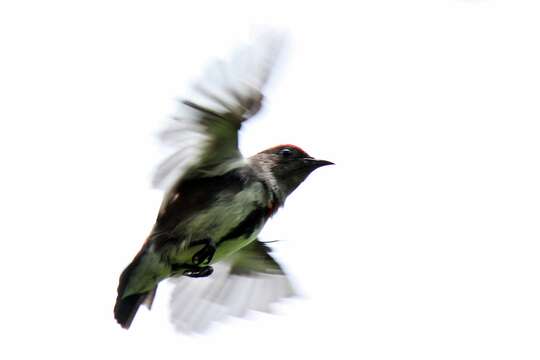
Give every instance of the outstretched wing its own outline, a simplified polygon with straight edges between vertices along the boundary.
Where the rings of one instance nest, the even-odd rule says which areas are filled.
[[[250,45],[239,50],[229,62],[217,61],[208,67],[203,78],[192,88],[193,92],[189,98],[180,101],[178,109],[167,126],[160,134],[161,141],[169,153],[165,160],[158,166],[153,179],[154,186],[165,190],[169,189],[182,178],[212,175],[226,172],[230,166],[243,159],[238,149],[238,132],[242,123],[257,113],[261,109],[263,96],[262,90],[268,79],[281,47],[282,37],[267,34],[258,38]]]
[[[222,262],[214,265],[214,273],[207,278],[193,279],[183,277],[171,279],[175,285],[171,298],[171,320],[176,330],[186,333],[205,331],[212,322],[223,320],[228,316],[244,317],[249,310],[265,312],[271,312],[271,304],[288,297],[295,295],[292,285],[281,267],[270,255],[271,249],[263,243],[257,240],[235,254],[229,262]]]

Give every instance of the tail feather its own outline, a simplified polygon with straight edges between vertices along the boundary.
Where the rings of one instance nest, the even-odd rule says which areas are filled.
[[[143,303],[148,309],[149,310],[151,310],[156,293],[157,289],[157,285],[151,292],[147,293],[147,295],[144,300]]]
[[[122,273],[119,280],[117,300],[114,309],[114,316],[117,321],[123,328],[128,329],[130,326],[141,304],[145,303],[150,310],[157,288],[157,286],[150,291],[124,296],[125,291],[132,276],[134,271],[140,263],[143,254],[142,250]]]
[[[128,329],[131,325],[140,305],[144,302],[148,294],[149,293],[144,293],[140,294],[136,294],[128,296],[122,299],[117,299],[117,301],[114,310],[114,314],[117,321],[123,328]]]

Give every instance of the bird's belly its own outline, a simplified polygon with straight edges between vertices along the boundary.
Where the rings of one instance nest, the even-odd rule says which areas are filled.
[[[253,233],[247,236],[244,236],[233,239],[229,239],[218,244],[217,243],[216,251],[212,259],[211,264],[216,263],[230,256],[236,252],[249,244],[256,239],[262,227],[262,224],[259,228],[255,229]]]
[[[254,219],[253,226],[249,226],[246,230],[234,236],[230,236],[248,217],[262,207],[265,202],[265,197],[260,184],[255,184],[250,188],[246,189],[232,196],[225,197],[216,202],[213,206],[200,212],[176,229],[177,233],[182,234],[183,240],[173,256],[173,261],[178,264],[190,264],[194,255],[204,247],[203,240],[211,240],[216,246],[216,250],[211,263],[220,261],[253,241],[261,230],[265,219],[261,218]]]
[[[212,241],[216,247],[215,252],[210,263],[213,264],[225,259],[249,244],[256,239],[264,224],[261,223],[261,225],[254,229],[251,233],[241,236],[223,241],[218,241],[212,240]],[[196,245],[190,245],[188,244],[184,247],[177,249],[176,253],[171,260],[178,265],[180,264],[193,265],[193,256],[207,245],[196,241]],[[205,265],[209,265],[206,262]]]

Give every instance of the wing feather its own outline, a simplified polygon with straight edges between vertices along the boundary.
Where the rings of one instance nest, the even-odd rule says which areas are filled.
[[[214,322],[223,320],[228,316],[244,317],[251,310],[265,312],[271,312],[271,304],[280,300],[295,295],[292,285],[281,267],[270,254],[271,250],[268,246],[257,240],[239,251],[230,261],[222,262],[214,265],[214,273],[209,277],[195,280],[183,277],[172,279],[174,286],[170,302],[171,310],[171,321],[177,330],[184,333],[203,332]]]
[[[238,131],[243,123],[257,113],[262,106],[264,86],[267,82],[281,48],[283,38],[274,34],[265,34],[238,51],[229,62],[216,61],[207,68],[202,79],[193,86],[191,96],[180,101],[177,111],[160,134],[159,138],[168,154],[156,170],[152,182],[155,187],[168,190],[181,179],[199,176],[216,175],[229,169],[219,167],[225,163],[243,159],[238,148]]]

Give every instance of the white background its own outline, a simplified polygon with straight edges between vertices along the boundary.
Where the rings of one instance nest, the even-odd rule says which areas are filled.
[[[7,1],[0,4],[0,154],[1,178],[0,209],[2,245],[0,252],[2,359],[177,359],[208,358],[237,359],[316,358],[373,359],[540,359],[540,172],[539,168],[540,8],[537,1],[388,0],[345,2],[226,1]],[[149,178],[159,159],[154,135],[174,109],[174,98],[181,96],[213,56],[225,57],[248,37],[255,24],[265,24],[289,31],[289,47],[269,89],[266,109],[242,132],[242,150],[248,155],[278,143],[296,143],[315,156],[334,161],[338,165],[318,170],[304,183],[262,233],[264,240],[281,239],[276,254],[292,275],[304,297],[277,306],[278,316],[251,314],[252,321],[230,319],[201,337],[176,335],[167,321],[167,288],[162,286],[152,312],[141,310],[129,332],[118,327],[112,315],[118,275],[138,249],[154,221],[161,194],[150,188]]]

